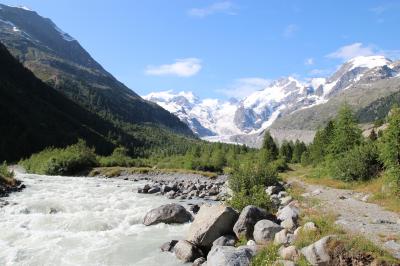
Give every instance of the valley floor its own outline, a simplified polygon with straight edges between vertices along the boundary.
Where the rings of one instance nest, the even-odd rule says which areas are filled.
[[[304,203],[307,202],[309,206],[318,210],[323,213],[331,213],[337,216],[336,223],[352,234],[361,234],[374,242],[377,246],[382,247],[389,252],[396,258],[400,258],[400,215],[395,212],[385,210],[383,207],[373,203],[366,202],[368,198],[367,194],[350,189],[342,189],[329,187],[325,185],[308,182],[306,178],[297,175],[300,171],[298,170],[289,172],[284,175],[284,179],[292,184],[298,195],[299,200]]]

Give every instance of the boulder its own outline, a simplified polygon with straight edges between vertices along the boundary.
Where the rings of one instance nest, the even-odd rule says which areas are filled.
[[[312,232],[317,230],[317,228],[315,224],[316,223],[310,222],[306,222],[308,223],[304,224],[302,228],[304,228],[301,230]]]
[[[161,188],[160,187],[156,185],[156,186],[153,187],[149,189],[147,193],[150,194],[154,194],[161,191]]]
[[[310,264],[315,265],[329,265],[330,257],[330,253],[328,249],[329,243],[335,239],[335,235],[329,235],[308,246],[301,249],[301,253],[302,253]]]
[[[290,230],[294,230],[296,228],[296,224],[294,220],[293,222],[293,218],[289,218],[281,222],[281,226],[286,229]]]
[[[298,219],[300,212],[300,210],[296,207],[291,204],[290,204],[279,210],[277,214],[277,218],[282,221],[291,218],[295,221]]]
[[[156,224],[161,223],[171,224],[172,223],[184,223],[188,222],[192,220],[192,216],[183,206],[176,204],[166,204],[168,205],[163,205],[148,212],[144,218],[143,224],[147,226]]]
[[[288,243],[288,239],[287,234],[288,234],[287,229],[284,229],[275,234],[274,241],[275,244],[278,245],[283,245]]]
[[[289,247],[284,247],[280,248],[278,252],[281,259],[286,260],[297,261],[300,257],[300,253],[295,246],[287,246]]]
[[[255,254],[254,250],[245,246],[238,248],[227,246],[214,246],[208,254],[207,259],[207,265],[216,266],[247,266],[251,264],[251,259]]]
[[[175,240],[170,240],[172,241],[169,241],[165,243],[160,247],[161,251],[166,252],[172,252],[174,247],[177,243],[179,241]]]
[[[275,234],[282,230],[281,226],[269,220],[262,220],[258,222],[257,222],[255,226],[254,227],[253,237],[257,244],[266,244],[271,241],[274,240]]]
[[[193,263],[192,266],[200,266],[204,264],[205,264],[206,260],[204,257],[199,257],[201,258],[197,258]]]
[[[281,189],[277,186],[270,186],[264,191],[270,196],[274,194],[277,194],[280,190]]]
[[[174,250],[176,257],[184,262],[192,262],[196,260],[198,258],[203,257],[203,254],[201,250],[191,243],[185,240],[181,240],[176,243]]]
[[[283,206],[285,206],[289,204],[293,199],[291,196],[287,196],[280,199],[280,204]]]
[[[213,246],[234,246],[236,242],[236,237],[232,235],[225,235],[220,237],[213,242]]]
[[[272,215],[267,213],[266,210],[257,207],[252,205],[249,205],[244,208],[240,214],[239,218],[238,219],[233,228],[233,230],[238,238],[240,238],[244,236],[248,239],[253,239],[253,234],[254,226],[258,221],[266,219],[271,220],[272,216]]]
[[[249,246],[256,246],[257,245],[255,241],[253,240],[249,240],[246,245]]]
[[[217,205],[211,206],[205,204],[201,206],[199,211],[195,217],[194,221],[191,225],[186,239],[194,244],[206,249],[210,249],[214,241],[221,236],[226,235],[232,233],[232,229],[238,218],[238,214],[233,208],[222,205]]]

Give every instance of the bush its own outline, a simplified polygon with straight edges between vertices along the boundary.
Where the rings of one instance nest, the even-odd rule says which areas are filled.
[[[253,205],[262,208],[266,209],[268,211],[272,211],[272,204],[270,199],[265,190],[264,186],[258,185],[248,190],[244,189],[240,191],[235,193],[229,201],[229,204],[234,208],[240,211],[245,207],[249,205]]]
[[[335,178],[345,181],[364,181],[369,180],[377,176],[382,167],[380,162],[378,153],[376,145],[371,142],[362,145],[356,146],[351,150],[342,154],[334,159],[327,159],[327,163],[330,174]]]
[[[253,205],[270,210],[272,205],[269,197],[265,192],[265,186],[273,185],[277,183],[278,180],[276,171],[269,164],[265,165],[259,165],[250,163],[246,163],[240,166],[236,166],[229,180],[229,187],[233,190],[233,195],[230,203],[235,209],[241,210],[248,205]]]
[[[233,192],[235,193],[241,192],[245,190],[249,190],[256,186],[268,186],[276,184],[278,180],[276,171],[269,165],[262,166],[256,165],[249,163],[240,166],[236,166],[233,171],[233,173],[230,177],[229,181],[229,185]]]
[[[28,159],[21,161],[20,163],[28,172],[32,173],[52,175],[61,175],[74,174],[87,169],[88,168],[98,165],[98,162],[93,148],[87,147],[85,141],[80,140],[75,144],[62,149],[58,148],[49,148],[39,153],[33,155]]]
[[[270,163],[270,167],[276,172],[283,172],[289,169],[287,162],[285,158],[280,158]]]
[[[117,147],[110,156],[103,157],[99,157],[99,162],[100,166],[105,167],[111,167],[118,166],[125,167],[138,166],[135,160],[128,156],[128,151],[126,148],[122,147]]]
[[[3,162],[3,164],[0,164],[0,178],[5,178],[3,179],[7,178],[10,179],[14,178],[14,172],[8,170],[8,167],[6,162]]]

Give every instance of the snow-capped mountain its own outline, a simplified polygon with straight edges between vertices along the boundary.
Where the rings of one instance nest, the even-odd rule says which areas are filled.
[[[199,136],[213,140],[229,141],[229,136],[258,134],[272,125],[277,118],[308,108],[328,102],[331,98],[357,84],[364,84],[398,76],[400,72],[399,64],[388,59],[383,56],[360,56],[352,59],[343,64],[334,74],[329,77],[314,78],[307,81],[300,81],[292,77],[283,78],[273,82],[263,90],[257,91],[238,101],[223,101],[215,99],[200,99],[190,92],[173,93],[173,91],[155,92],[145,96],[145,99],[155,102],[167,110],[176,115],[183,121]]]

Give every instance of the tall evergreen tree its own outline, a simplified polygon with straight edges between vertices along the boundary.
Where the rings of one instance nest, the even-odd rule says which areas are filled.
[[[280,147],[279,152],[279,156],[283,158],[288,162],[290,162],[292,160],[293,150],[293,142],[289,142],[285,140],[286,141],[283,141]]]
[[[340,108],[335,124],[333,138],[330,147],[330,152],[335,155],[351,150],[354,146],[359,145],[362,141],[362,131],[358,126],[352,111],[349,106],[346,104]]]
[[[394,107],[390,112],[388,118],[388,126],[380,140],[379,147],[380,153],[380,157],[389,175],[395,180],[396,184],[396,193],[400,196],[400,107]]]
[[[266,131],[264,136],[263,143],[261,151],[261,160],[265,162],[269,162],[277,159],[278,155],[278,148],[271,135],[269,131]]]
[[[302,154],[307,150],[307,148],[304,142],[301,142],[298,140],[297,139],[294,145],[292,158],[292,162],[295,163],[300,163],[301,161]]]

